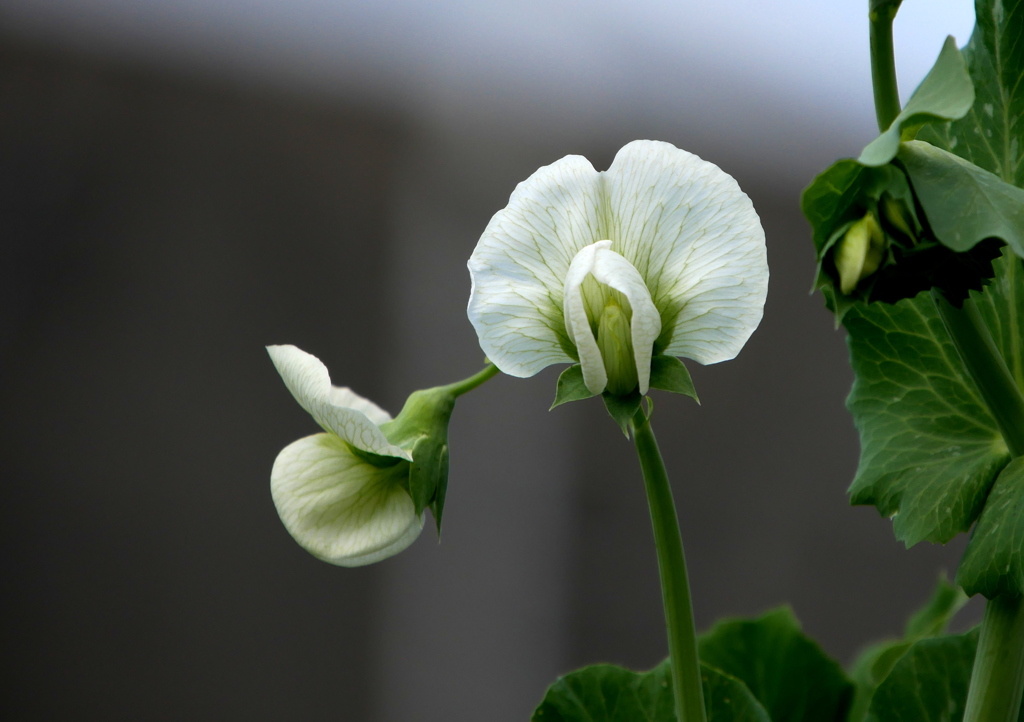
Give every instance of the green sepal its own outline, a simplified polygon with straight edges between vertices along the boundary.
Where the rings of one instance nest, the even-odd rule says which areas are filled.
[[[972,108],[975,98],[974,88],[963,57],[957,47],[953,36],[948,36],[934,65],[905,106],[886,131],[865,147],[858,160],[862,165],[877,167],[889,163],[897,154],[901,141],[913,138],[919,128],[927,123],[946,122],[964,117]]]
[[[620,427],[626,437],[629,438],[632,419],[640,408],[642,397],[636,389],[628,395],[618,396],[605,392],[602,396],[609,413]]]
[[[922,639],[913,643],[876,689],[868,710],[867,719],[873,722],[948,722],[962,719],[979,635],[977,629],[965,634]]]
[[[650,387],[688,396],[700,403],[688,370],[681,360],[673,356],[657,355],[652,358],[651,364]]]
[[[638,673],[613,665],[603,664],[586,667],[559,678],[548,690],[543,700],[531,716],[531,722],[668,722],[675,722],[674,697],[671,682],[669,661],[667,660],[648,672]],[[741,681],[706,664],[700,664],[707,722],[771,722],[768,714]]]
[[[381,430],[391,443],[410,450],[413,458],[409,471],[408,488],[417,514],[422,514],[425,508],[430,508],[434,516],[439,535],[447,485],[448,467],[448,427],[457,396],[450,387],[443,386],[412,392],[402,410],[396,418],[381,425]]]
[[[431,511],[435,520],[437,535],[440,539],[442,526],[442,518],[447,491],[449,471],[449,453],[447,443],[442,448],[439,461],[438,479],[436,493],[433,501],[430,506]]]
[[[992,488],[957,572],[957,581],[968,594],[982,594],[990,599],[1002,593],[1008,593],[1017,596],[1024,594],[1024,457],[1017,457],[999,475]]]
[[[698,639],[699,656],[702,661],[744,682],[772,719],[790,722],[844,721],[853,693],[853,685],[837,662],[826,655],[817,643],[804,635],[796,618],[787,606],[771,611],[755,619],[737,619],[720,621]]]
[[[967,251],[984,239],[998,238],[1006,242],[1019,256],[1024,257],[1024,190],[1005,182],[995,175],[949,152],[922,141],[905,142],[898,156],[909,176],[914,189],[936,238],[947,247],[958,252]]]
[[[414,503],[416,514],[419,515],[434,501],[438,487],[438,459],[440,448],[444,443],[430,436],[424,436],[415,444],[412,451],[413,461],[410,465],[409,476],[409,491]]]
[[[565,403],[591,398],[595,395],[587,387],[584,381],[581,364],[575,364],[565,369],[558,378],[556,386],[556,396],[549,410],[553,409]]]
[[[967,597],[961,589],[951,584],[942,576],[928,602],[909,619],[902,639],[879,642],[870,646],[860,653],[852,665],[850,674],[856,689],[847,722],[863,722],[866,718],[874,692],[914,642],[923,638],[942,634],[955,614],[967,602]]]

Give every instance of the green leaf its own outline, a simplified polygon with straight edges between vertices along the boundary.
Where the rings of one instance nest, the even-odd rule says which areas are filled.
[[[929,638],[915,642],[897,663],[876,690],[870,706],[867,719],[873,722],[950,722],[962,720],[979,633],[975,630],[966,634]]]
[[[953,154],[921,141],[911,141],[903,144],[898,156],[905,169],[937,239],[952,250],[960,252],[973,248],[978,242],[988,238],[1000,238],[1011,246],[1019,256],[1024,257],[1024,190],[1008,184],[995,175]]]
[[[609,413],[620,427],[624,434],[628,439],[631,421],[640,407],[642,398],[637,390],[626,396],[613,395],[606,392],[602,396]]]
[[[784,607],[769,612],[754,620],[722,620],[698,639],[699,655],[702,661],[744,682],[772,719],[789,722],[826,722],[844,720],[854,688],[839,665],[825,654],[817,644],[802,633],[800,626],[789,608]]]
[[[858,159],[860,163],[869,166],[881,166],[890,162],[895,156],[905,135],[913,136],[917,129],[925,123],[949,121],[961,118],[971,110],[975,100],[974,88],[963,58],[952,37],[948,36],[936,62],[908,102],[886,131],[868,145]]]
[[[990,599],[1006,591],[1019,596],[1024,592],[1024,457],[1018,457],[1011,462],[999,476],[994,485],[978,521],[977,527],[965,552],[957,573],[957,580],[969,594],[981,593]]]
[[[845,319],[855,380],[847,404],[861,437],[861,457],[850,492],[852,504],[874,504],[883,516],[893,516],[895,536],[909,546],[924,540],[944,543],[969,528],[980,512],[995,476],[1009,461],[1008,451],[995,423],[964,368],[927,293],[892,305],[876,304],[855,308]]]
[[[950,584],[941,577],[937,586],[928,602],[909,619],[903,639],[884,641],[870,646],[861,653],[851,667],[851,673],[856,689],[848,720],[852,722],[860,722],[866,718],[872,697],[879,684],[886,678],[894,666],[910,647],[913,642],[925,637],[938,635],[944,632],[949,622],[955,614],[967,602],[967,597],[962,590]]]
[[[675,357],[663,355],[659,355],[652,358],[651,366],[650,387],[688,396],[700,403],[694,387],[690,373],[682,361]]]
[[[994,263],[995,277],[981,292],[972,294],[972,298],[991,333],[993,338],[1018,386],[1024,390],[1024,261],[1015,257],[1008,247],[1002,250],[1002,258]]]
[[[612,665],[593,665],[561,677],[549,688],[543,700],[532,716],[532,722],[675,722],[669,664],[667,660],[647,673],[638,673]],[[769,722],[769,717],[742,682],[702,663],[701,668],[708,722]]]
[[[581,365],[575,364],[564,370],[557,380],[555,399],[549,411],[565,403],[590,398],[595,395],[585,386]]]
[[[970,112],[963,118],[950,123],[930,125],[923,128],[918,137],[952,152],[993,173],[1003,180],[1018,187],[1024,187],[1024,86],[1020,81],[1024,67],[1024,0],[977,0],[976,5],[976,25],[973,35],[963,52],[975,89],[975,102]]]

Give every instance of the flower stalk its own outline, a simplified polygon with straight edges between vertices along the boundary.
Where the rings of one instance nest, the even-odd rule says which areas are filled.
[[[872,0],[869,7],[871,63],[872,80],[877,123],[880,132],[886,131],[899,114],[901,110],[895,66],[892,27],[900,2],[880,2]]]
[[[666,469],[650,422],[641,409],[633,419],[634,440],[646,488],[656,546],[669,646],[675,715],[678,722],[706,722],[706,717],[690,591],[684,553],[676,510]]]

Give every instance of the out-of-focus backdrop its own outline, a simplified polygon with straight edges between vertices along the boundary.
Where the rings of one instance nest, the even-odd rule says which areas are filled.
[[[548,411],[557,369],[526,381],[502,377],[460,401],[451,428],[452,465],[443,544],[429,528],[409,551],[375,566],[350,570],[319,563],[294,544],[278,521],[267,487],[271,463],[282,446],[317,429],[290,397],[262,349],[267,343],[294,343],[325,360],[335,378],[396,412],[409,390],[462,378],[483,361],[464,311],[470,285],[464,264],[489,217],[531,171],[568,153],[584,154],[602,169],[631,138],[664,139],[716,163],[739,180],[763,218],[772,277],[764,321],[736,361],[706,368],[690,363],[703,406],[680,397],[657,396],[657,425],[680,509],[699,628],[724,615],[752,614],[789,602],[809,632],[844,663],[867,641],[895,633],[943,568],[953,572],[963,544],[903,550],[874,510],[848,507],[845,491],[855,469],[858,439],[842,403],[851,382],[844,341],[810,287],[814,260],[797,196],[816,172],[874,137],[864,0],[578,1],[336,0],[0,0],[0,527],[6,720],[341,720],[359,722],[523,722],[556,675],[592,661],[650,667],[665,655],[657,572],[643,491],[632,450],[596,400]],[[964,44],[974,23],[970,0],[907,0],[895,28],[904,97],[923,76],[949,32]]]

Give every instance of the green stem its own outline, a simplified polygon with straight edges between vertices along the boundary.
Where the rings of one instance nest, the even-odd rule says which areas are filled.
[[[887,130],[901,111],[895,67],[892,27],[899,3],[881,3],[874,0],[869,5],[871,65],[876,116],[880,132]]]
[[[983,621],[968,694],[963,722],[1017,722],[1024,693],[1024,599],[1004,594],[988,600]],[[972,301],[968,298],[961,309],[954,308],[938,291],[932,290],[933,301],[961,359],[993,416],[1012,456],[1024,456],[1024,395],[1016,384],[988,329]]]
[[[468,392],[473,390],[487,381],[498,373],[498,368],[489,362],[482,370],[472,376],[461,381],[450,384],[443,387],[457,397]]]
[[[675,714],[678,722],[706,722],[706,718],[690,592],[684,554],[675,506],[666,469],[650,424],[641,409],[633,419],[634,439],[647,493],[657,553],[668,636]]]
[[[1024,395],[1013,378],[988,329],[972,301],[968,298],[961,309],[957,309],[948,302],[938,290],[932,290],[933,301],[967,371],[975,383],[994,418],[1012,456],[1024,456]]]
[[[1020,713],[1022,694],[1024,690],[1024,605],[1020,597],[1009,597],[1005,593],[987,602],[963,718],[964,722],[1016,722]]]

